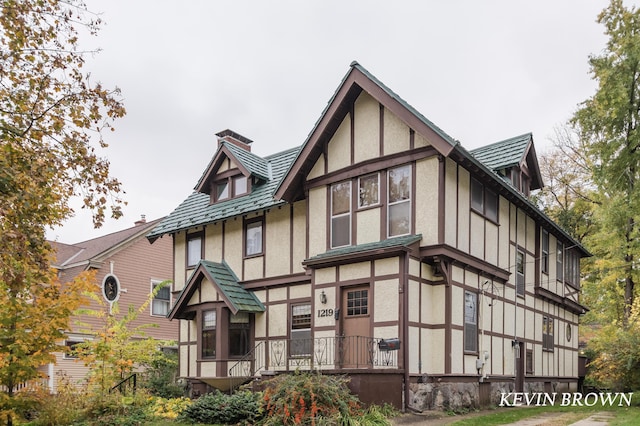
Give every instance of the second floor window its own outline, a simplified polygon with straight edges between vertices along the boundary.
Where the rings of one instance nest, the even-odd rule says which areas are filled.
[[[549,235],[548,231],[544,230],[542,232],[541,252],[542,250],[541,263],[541,269],[543,273],[549,273]]]
[[[410,234],[411,230],[411,204],[412,180],[411,165],[407,165],[389,170],[388,175],[388,237]]]
[[[361,208],[372,206],[379,204],[379,173],[374,173],[363,176],[358,179],[358,207]]]
[[[556,273],[558,281],[564,281],[564,245],[558,241],[556,251]]]
[[[331,186],[331,248],[346,246],[351,245],[351,181],[345,181]]]
[[[165,316],[168,314],[170,307],[170,285],[163,285],[157,292],[153,298],[152,303],[152,315],[158,315]],[[162,284],[159,282],[152,282],[152,291],[155,291],[157,287]]]
[[[524,296],[525,292],[525,253],[521,250],[517,250],[516,255],[516,293],[521,296]]]
[[[481,182],[471,177],[471,206],[472,210],[484,216],[488,219],[494,222],[498,222],[498,195],[484,186]]]
[[[253,256],[263,254],[263,217],[257,219],[245,222],[245,256]]]
[[[187,236],[187,267],[192,267],[196,265],[202,258],[202,234],[193,234]]]

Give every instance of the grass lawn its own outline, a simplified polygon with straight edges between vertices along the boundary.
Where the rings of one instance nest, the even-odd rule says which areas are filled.
[[[613,406],[613,407],[597,405],[598,406],[588,407],[555,406],[549,407],[516,407],[504,409],[496,409],[495,412],[461,419],[456,422],[455,417],[451,417],[451,425],[460,426],[468,426],[481,424],[484,426],[509,424],[523,419],[541,416],[539,417],[549,418],[549,422],[544,424],[556,426],[568,425],[590,416],[596,413],[605,411],[611,413],[616,417],[610,421],[611,426],[622,425],[640,426],[640,407],[636,406],[626,407]]]

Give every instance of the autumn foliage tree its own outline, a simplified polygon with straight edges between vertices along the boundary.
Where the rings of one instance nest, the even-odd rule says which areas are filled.
[[[101,135],[106,130],[112,130],[112,121],[125,113],[117,90],[110,90],[93,81],[83,68],[88,51],[81,50],[79,45],[80,35],[95,35],[101,24],[100,19],[90,13],[80,0],[2,0],[0,15],[0,299],[0,385],[7,387],[6,395],[11,397],[18,382],[37,377],[36,366],[50,359],[50,352],[55,348],[54,341],[66,327],[70,315],[79,298],[80,283],[62,287],[50,269],[51,255],[45,236],[48,227],[59,225],[74,213],[68,202],[73,196],[80,196],[93,214],[95,227],[101,225],[109,208],[113,217],[121,216],[120,183],[109,175],[109,162],[100,156],[96,150],[107,146]]]

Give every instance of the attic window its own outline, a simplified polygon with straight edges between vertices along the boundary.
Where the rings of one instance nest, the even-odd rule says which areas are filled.
[[[217,180],[213,183],[212,194],[212,201],[217,202],[226,200],[244,195],[249,192],[249,181],[247,177],[241,174],[237,174]]]

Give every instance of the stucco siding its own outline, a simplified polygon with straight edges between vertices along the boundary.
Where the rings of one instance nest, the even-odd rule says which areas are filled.
[[[308,217],[309,229],[313,231],[309,233],[309,256],[313,256],[326,251],[327,245],[327,220],[326,216],[327,208],[327,190],[323,187],[309,189],[309,211],[316,213]]]
[[[266,258],[266,276],[278,276],[288,274],[290,270],[291,258],[291,220],[290,222],[291,211],[288,206],[283,208],[272,209],[266,216],[265,230],[266,242],[265,252]],[[262,274],[262,268],[258,272],[254,273],[255,278],[260,278]],[[247,262],[244,266],[249,270],[253,269]]]
[[[369,95],[363,92],[358,98],[355,103],[354,128],[354,162],[356,163],[375,158],[380,157],[380,120],[379,103]]]
[[[287,330],[288,306],[285,302],[281,304],[273,304],[269,306],[269,319],[268,326],[269,336],[273,337],[276,336],[287,336]]]
[[[443,218],[444,222],[445,243],[450,245],[456,248],[457,242],[457,224],[458,226],[457,215],[458,185],[457,166],[453,161],[447,158],[445,161],[445,211],[446,213]],[[432,200],[433,205],[437,205],[436,198]]]
[[[337,130],[329,142],[327,150],[327,171],[332,172],[349,166],[351,161],[351,153],[350,120],[348,115],[341,123]]]
[[[410,136],[409,127],[398,118],[385,108],[384,113],[384,155],[407,151],[410,147]]]
[[[416,178],[418,182],[425,182],[425,184],[420,184],[419,188],[416,192],[415,208],[416,212],[415,225],[417,234],[422,234],[422,245],[430,245],[438,243],[438,203],[433,201],[438,199],[438,162],[437,158],[429,158],[416,162]]]
[[[376,281],[375,283],[374,296],[374,322],[397,321],[399,317],[399,299],[398,288],[399,284],[397,279],[390,280]],[[389,337],[398,337],[396,336],[386,336]]]
[[[297,273],[304,272],[304,267],[301,262],[307,257],[306,249],[307,245],[307,228],[306,230],[307,220],[306,213],[307,205],[307,201],[301,201],[294,204],[293,223],[293,252],[292,273]]]
[[[380,241],[381,214],[382,208],[375,208],[361,211],[355,213],[357,234],[357,244],[362,244]]]
[[[457,233],[457,248],[464,252],[469,253],[470,251],[470,229],[476,229],[471,226],[470,195],[470,175],[468,171],[462,167],[458,167],[458,193],[457,200],[458,204],[457,215],[457,224],[458,228]]]

